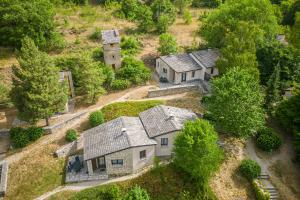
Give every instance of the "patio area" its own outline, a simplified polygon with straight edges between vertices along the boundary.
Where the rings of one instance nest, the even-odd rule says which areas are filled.
[[[93,175],[90,175],[89,176],[86,162],[84,162],[83,157],[83,155],[76,155],[68,157],[68,160],[66,168],[66,177],[65,182],[67,183],[71,183],[87,181],[103,180],[107,180],[108,178],[108,174],[107,176],[106,172],[94,171]]]

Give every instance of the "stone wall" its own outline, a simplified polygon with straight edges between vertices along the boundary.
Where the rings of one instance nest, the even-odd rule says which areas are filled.
[[[2,161],[1,163],[0,161],[0,197],[4,197],[6,192],[7,185],[8,171],[8,163],[6,161]]]
[[[150,98],[164,96],[170,95],[183,93],[196,90],[200,90],[200,92],[204,93],[204,91],[201,86],[195,85],[181,85],[179,86],[174,86],[166,88],[151,90],[148,91],[148,97]]]
[[[83,118],[88,113],[86,112],[81,112],[73,115],[68,119],[58,123],[57,124],[45,127],[44,129],[46,133],[47,134],[51,134],[57,131],[62,131],[60,130],[66,129],[75,125],[78,123],[79,119]]]
[[[0,137],[8,137],[9,135],[9,129],[0,129]]]
[[[105,156],[106,165],[107,173],[110,176],[120,176],[130,174],[134,173],[133,172],[133,160],[132,149],[126,149],[124,150],[110,154]],[[117,166],[119,165],[112,165],[111,161],[117,159],[123,159],[123,165]]]
[[[65,145],[58,149],[55,153],[56,156],[60,158],[61,157],[63,157],[71,155],[75,153],[79,150],[83,149],[83,136],[80,136],[77,140]]]

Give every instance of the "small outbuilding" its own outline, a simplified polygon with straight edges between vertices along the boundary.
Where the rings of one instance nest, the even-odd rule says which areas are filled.
[[[116,30],[106,30],[102,31],[102,41],[103,47],[104,61],[106,65],[110,66],[114,69],[117,69],[121,67],[121,52],[120,43],[121,41],[119,31],[115,29]]]

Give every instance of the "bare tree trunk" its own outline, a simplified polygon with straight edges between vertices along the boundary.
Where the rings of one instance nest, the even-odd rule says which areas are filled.
[[[46,126],[49,126],[50,124],[48,116],[45,120],[46,120]]]

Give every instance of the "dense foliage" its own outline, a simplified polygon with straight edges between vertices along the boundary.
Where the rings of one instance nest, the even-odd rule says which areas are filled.
[[[113,81],[110,86],[112,90],[121,90],[129,88],[131,86],[131,82],[128,80],[121,79],[117,79]]]
[[[295,18],[295,22],[292,28],[291,27],[291,31],[290,38],[289,39],[292,45],[297,48],[300,49],[300,10],[298,13],[297,11]]]
[[[131,189],[125,197],[124,200],[150,200],[150,198],[146,190],[145,190],[139,186],[135,186],[135,187]]]
[[[265,128],[258,130],[256,138],[256,143],[259,148],[265,151],[270,151],[275,150],[279,148],[281,144],[282,143],[280,138],[271,128],[265,127]]]
[[[89,116],[89,122],[91,127],[95,127],[100,125],[104,123],[105,122],[103,113],[100,111],[96,111],[92,112]]]
[[[9,88],[5,85],[3,80],[4,80],[3,76],[1,74],[0,77],[0,108],[3,107],[4,107],[8,106],[10,102],[9,93]]]
[[[10,129],[10,137],[12,144],[14,148],[22,148],[26,146],[31,142],[33,142],[40,138],[40,137],[44,135],[44,131],[42,128],[33,126],[26,129],[25,129],[18,127],[14,127]]]
[[[66,133],[66,139],[68,142],[72,142],[76,140],[77,140],[77,131],[74,129],[69,129]]]
[[[48,42],[55,36],[54,31],[54,12],[52,4],[47,0],[0,0],[0,46],[11,46],[20,48],[22,43],[22,38],[27,37],[32,38],[38,47],[45,48]]]
[[[221,6],[222,0],[193,0],[192,3],[193,6],[196,7],[205,7],[214,8],[219,6],[220,4]]]
[[[40,52],[31,39],[24,38],[20,56],[18,59],[20,66],[13,66],[13,87],[11,92],[12,100],[16,108],[18,109],[20,118],[31,123],[36,123],[40,119],[47,119],[57,112],[62,111],[67,101],[67,97],[64,85],[59,82],[59,69],[54,64],[51,59],[46,53]]]
[[[104,186],[100,188],[94,188],[86,190],[84,190],[73,197],[72,196],[71,200],[80,200],[84,199],[99,200],[121,200],[120,193],[120,188],[116,185],[107,185],[109,186]]]
[[[146,67],[142,61],[134,59],[133,57],[127,57],[123,59],[122,67],[118,70],[116,72],[116,78],[118,79],[122,79],[129,80],[132,84],[136,84],[136,85],[145,83],[146,81],[150,80],[151,76],[151,72],[150,72],[149,68]]]
[[[161,55],[165,55],[174,54],[178,52],[178,47],[176,39],[173,35],[166,33],[162,34],[161,34],[159,38],[159,45],[158,50],[160,54]]]
[[[264,38],[273,38],[277,32],[278,28],[276,18],[273,12],[273,8],[269,0],[242,0],[238,1],[232,0],[226,0],[225,3],[220,6],[220,8],[212,12],[208,16],[205,20],[201,29],[201,34],[206,41],[208,42],[208,46],[212,47],[216,47],[220,48],[225,46],[225,43],[229,34],[238,30],[238,28],[242,22],[249,23],[253,28],[258,29]],[[262,37],[256,37],[259,39]]]
[[[233,68],[221,77],[212,80],[212,96],[206,99],[205,103],[217,126],[222,131],[233,134],[233,135],[245,138],[255,133],[264,123],[264,113],[262,108],[263,102],[263,97],[261,93],[261,89],[257,79],[253,74],[252,71],[240,68]]]
[[[138,53],[141,49],[141,44],[136,38],[132,37],[123,37],[121,40],[121,45],[122,53],[126,55],[134,55]]]
[[[258,164],[258,163],[253,160],[248,159],[244,159],[246,160],[243,160],[239,168],[239,169],[243,176],[247,178],[247,179],[251,181],[259,176],[261,172],[261,168]]]
[[[213,126],[207,121],[203,120],[198,120],[192,121],[186,123],[183,129],[176,138],[174,144],[174,164],[182,170],[188,174],[198,183],[199,187],[205,187],[208,182],[210,178],[219,167],[221,161],[223,157],[223,153],[217,144],[218,137],[215,131]]]

